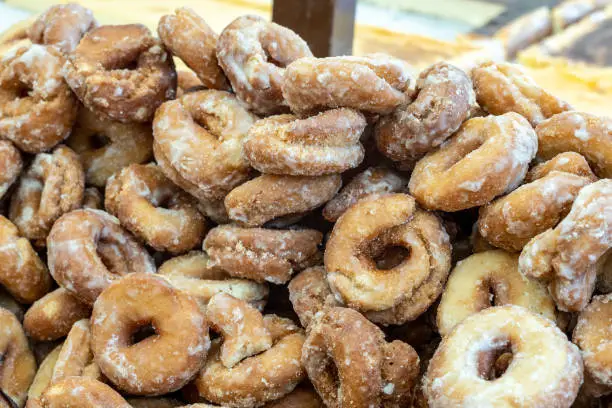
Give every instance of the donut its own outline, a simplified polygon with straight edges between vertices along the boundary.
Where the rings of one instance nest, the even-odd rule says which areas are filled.
[[[216,49],[218,36],[202,18],[192,9],[183,7],[176,9],[174,15],[170,14],[162,16],[157,27],[158,34],[165,47],[184,62],[197,76],[203,86],[209,89],[228,90],[229,86],[227,79],[218,64],[216,53]]]
[[[69,135],[77,115],[77,101],[62,76],[62,68],[66,59],[53,47],[34,44],[29,46],[23,46],[4,56],[0,63],[0,139],[9,139],[21,150],[28,153],[38,153],[48,150],[62,141]]]
[[[318,248],[322,241],[322,235],[319,231],[310,229],[278,230],[258,228],[242,228],[231,225],[224,225],[212,229],[205,238],[202,248],[209,254],[212,265],[226,271],[230,276],[248,279],[258,282],[270,282],[278,284],[286,283],[292,274],[296,272],[317,264],[322,258]]]
[[[309,378],[325,405],[330,408],[351,407],[393,407],[408,406],[412,396],[412,390],[416,382],[419,369],[419,357],[412,347],[398,340],[389,343],[385,341],[383,332],[359,313],[351,309],[335,307],[330,309],[312,324],[303,347],[301,359]]]
[[[29,241],[20,235],[17,227],[8,219],[0,215],[0,284],[20,303],[30,304],[44,296],[50,290],[52,281],[46,267],[32,247]]]
[[[101,382],[94,379],[83,377],[67,377],[49,386],[41,396],[39,408],[132,408],[121,395],[109,386]]]
[[[294,310],[298,317],[302,326],[308,328],[321,311],[329,307],[341,306],[340,302],[335,298],[331,290],[327,281],[327,275],[324,266],[316,266],[305,269],[294,277],[288,284],[289,298]]]
[[[612,177],[612,141],[610,137],[612,126],[612,119],[581,112],[564,112],[553,116],[547,120],[540,123],[536,128],[539,143],[538,156],[549,159],[560,153],[569,151],[578,153],[584,156],[596,174],[603,178]]]
[[[275,315],[265,315],[263,319],[264,326],[271,335],[272,346],[260,353],[246,358],[230,368],[226,367],[221,360],[221,354],[224,343],[219,339],[213,340],[209,356],[203,368],[195,379],[195,384],[201,396],[211,402],[234,408],[246,408],[262,406],[267,402],[278,399],[290,393],[305,377],[304,369],[299,361],[305,337],[301,330],[288,319],[282,318]]]
[[[304,119],[289,114],[273,116],[257,121],[249,131],[244,146],[244,152],[251,166],[263,173],[310,176],[339,173],[359,165],[364,157],[364,149],[359,140],[366,126],[365,117],[360,113],[350,109],[343,108],[329,110]]]
[[[147,122],[152,119],[156,109],[166,100],[174,98],[176,89],[176,73],[172,59],[159,40],[155,38],[145,26],[138,24],[100,26],[87,32],[69,57],[64,69],[64,75],[70,87],[86,108],[120,122]]]
[[[257,118],[247,111],[233,95],[227,92],[214,90],[206,90],[184,94],[182,99],[166,102],[157,110],[153,124],[155,158],[167,177],[201,201],[222,200],[229,191],[249,178],[250,168],[243,154],[243,143],[249,129]]]
[[[286,66],[303,57],[313,57],[309,47],[296,33],[289,29],[268,21],[258,16],[247,15],[238,18],[231,22],[221,33],[217,42],[217,56],[219,64],[227,76],[236,95],[253,111],[258,114],[266,115],[285,112],[287,108],[281,88]]]
[[[415,161],[441,144],[453,134],[470,115],[476,103],[472,83],[469,77],[460,69],[445,62],[440,62],[429,67],[421,73],[417,81],[417,91],[415,99],[410,103],[397,109],[389,115],[381,118],[376,125],[375,138],[378,149],[386,156],[395,161]]]
[[[481,64],[473,69],[471,74],[478,104],[486,111],[494,115],[501,115],[511,112],[515,112],[523,116],[534,126],[556,114],[566,111],[571,110],[571,106],[538,86],[530,76],[524,71],[520,65],[504,62],[495,62],[489,61]]]
[[[89,319],[83,319],[74,323],[65,340],[61,348],[54,366],[51,382],[56,382],[66,377],[81,376],[87,376],[84,369],[91,364],[93,360],[93,355],[91,349],[91,332]]]
[[[458,263],[451,273],[437,310],[437,327],[439,332],[443,337],[447,335],[461,322],[467,317],[493,306],[514,305],[522,306],[534,313],[555,321],[556,317],[555,305],[547,290],[546,286],[536,280],[522,276],[518,270],[518,256],[499,250],[490,250],[472,255]]]
[[[410,67],[403,61],[384,54],[373,54],[362,57],[348,56],[321,58],[302,58],[287,66],[282,85],[282,93],[292,111],[301,114],[314,112],[330,108],[350,108],[373,114],[391,114],[399,105],[409,102],[414,91],[414,81],[410,74]]]
[[[101,292],[113,281],[131,272],[155,273],[155,266],[151,257],[141,244],[121,227],[118,219],[100,210],[85,209],[73,211],[62,216],[54,224],[47,238],[48,262],[50,272],[59,285],[67,290],[85,304],[92,305]]]
[[[517,187],[525,177],[529,164],[536,154],[538,142],[536,135],[527,120],[518,114],[511,112],[498,116],[477,117],[467,120],[447,143],[418,161],[411,176],[409,184],[410,192],[422,206],[428,209],[453,212],[486,204],[496,197]]]
[[[523,274],[549,282],[549,289],[559,309],[565,311],[580,311],[587,305],[593,292],[599,260],[603,258],[611,245],[612,227],[612,180],[602,179],[581,189],[576,198],[568,215],[553,229],[549,229],[533,238],[522,250],[519,260],[519,269]]]
[[[50,153],[38,153],[20,179],[15,191],[11,197],[9,212],[9,218],[19,228],[21,235],[43,246],[47,236],[54,222],[62,215],[81,207],[83,198],[85,183],[85,175],[77,154],[68,147],[60,145]]]
[[[87,184],[102,188],[111,175],[132,163],[144,163],[152,159],[152,147],[153,139],[150,125],[134,123],[127,124],[111,120],[101,116],[85,108],[81,108],[78,113],[77,120],[70,136],[65,143],[77,153],[78,153],[86,174]]]
[[[525,184],[544,177],[553,171],[558,171],[573,174],[587,178],[594,182],[598,179],[594,174],[585,158],[580,154],[573,152],[564,152],[556,155],[550,159],[542,162],[532,167],[528,172],[525,178]]]
[[[96,362],[105,376],[121,390],[134,395],[160,395],[175,391],[186,385],[200,369],[204,363],[210,343],[207,324],[196,302],[191,297],[172,287],[162,279],[150,274],[134,273],[114,282],[102,292],[94,305],[91,319],[92,323],[92,348]],[[133,335],[140,329],[151,325],[154,333],[140,341]]]
[[[430,407],[434,408],[463,406],[478,407],[491,406],[570,407],[578,392],[583,376],[582,360],[578,348],[567,340],[566,336],[550,321],[519,306],[510,305],[489,308],[466,318],[443,339],[429,364],[424,381],[424,389]],[[512,352],[512,360],[507,369],[499,378],[491,378],[490,370],[497,357],[504,351]]]
[[[240,225],[250,227],[260,226],[277,218],[304,213],[316,209],[331,199],[340,189],[342,181],[338,174],[333,174],[321,176],[286,176],[267,174],[263,174],[233,189],[225,198],[225,205],[229,218]]]
[[[23,167],[23,162],[19,151],[10,141],[0,140],[0,200],[1,200],[20,175]]]
[[[206,221],[197,208],[197,201],[172,183],[164,174],[159,167],[153,164],[146,165],[132,164],[114,175],[108,180],[105,193],[105,208],[119,219],[123,227],[150,246],[159,251],[164,251],[172,253],[183,253],[201,244],[206,231]]]
[[[82,208],[86,208],[98,210],[103,210],[103,203],[104,197],[96,187],[88,187],[84,189],[82,205]]]
[[[43,360],[39,365],[33,380],[27,394],[27,401],[26,408],[37,408],[40,406],[40,402],[39,398],[51,382],[54,367],[60,352],[63,344],[60,344],[53,349]]]
[[[39,15],[37,19],[30,25],[27,31],[28,37],[33,43],[38,44],[53,45],[66,54],[71,53],[76,48],[84,34],[98,25],[93,16],[92,11],[76,3],[69,3],[67,4],[57,4],[52,6]]]

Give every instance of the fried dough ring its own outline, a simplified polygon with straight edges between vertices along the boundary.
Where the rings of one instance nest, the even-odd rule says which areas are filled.
[[[45,390],[40,399],[40,408],[132,408],[121,395],[109,386],[101,382],[94,379],[83,377],[68,377],[51,385]]]
[[[28,37],[33,43],[49,45],[54,45],[61,51],[66,54],[70,53],[76,48],[84,34],[98,25],[93,16],[92,11],[75,3],[69,3],[67,4],[57,4],[50,7],[41,14],[29,27],[27,31]]]
[[[573,174],[587,178],[594,182],[598,179],[594,174],[585,158],[581,154],[573,152],[564,152],[558,154],[546,161],[536,165],[530,169],[525,178],[525,184],[544,177],[552,171],[558,171]]]
[[[19,151],[10,141],[0,140],[0,201],[19,176],[23,168],[23,162]]]

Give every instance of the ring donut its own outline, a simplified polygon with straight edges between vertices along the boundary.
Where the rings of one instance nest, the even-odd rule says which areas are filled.
[[[86,377],[89,374],[84,370],[92,364],[96,364],[93,361],[93,356],[91,348],[91,329],[89,319],[85,318],[74,323],[61,347],[54,366],[51,381],[53,383],[67,377],[80,376]],[[101,380],[100,375],[95,378]]]
[[[76,3],[69,3],[67,4],[57,4],[52,6],[43,12],[28,28],[27,33],[30,40],[34,43],[38,44],[53,45],[66,54],[70,53],[76,48],[84,34],[98,25],[93,16],[92,11]]]
[[[0,140],[0,201],[20,175],[23,168],[23,162],[19,151],[10,141]]]
[[[597,179],[587,161],[581,154],[573,152],[564,152],[556,155],[550,159],[536,165],[530,169],[525,178],[525,184],[544,177],[552,171],[558,171],[573,174],[591,179],[591,181],[596,181]]]
[[[132,408],[121,395],[109,386],[101,382],[94,379],[83,377],[67,377],[49,386],[40,397],[40,408]]]

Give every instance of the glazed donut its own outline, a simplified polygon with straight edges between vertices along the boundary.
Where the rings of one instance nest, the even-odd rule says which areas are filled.
[[[92,347],[96,362],[105,376],[120,389],[133,395],[160,395],[178,390],[193,378],[203,365],[210,345],[207,324],[196,302],[189,296],[173,288],[162,279],[149,274],[135,273],[118,280],[105,289],[95,303],[92,314]],[[133,334],[147,325],[151,325],[156,333],[140,341],[134,341]]]
[[[225,205],[229,218],[241,225],[249,227],[257,227],[277,218],[300,214],[316,209],[331,199],[340,189],[342,182],[340,175],[334,174],[313,177],[305,176],[283,176],[268,174],[264,174],[233,189],[225,198]]]
[[[243,408],[258,407],[289,394],[305,377],[304,369],[300,363],[300,357],[305,338],[301,330],[289,320],[273,315],[265,315],[263,319],[265,329],[271,334],[272,346],[259,354],[244,359],[237,364],[230,368],[225,367],[221,361],[221,351],[224,343],[218,339],[213,341],[210,353],[205,365],[196,378],[195,383],[201,396],[211,402],[234,408]]]
[[[477,117],[467,120],[449,142],[437,150],[428,154],[416,164],[409,183],[410,192],[424,208],[451,212],[478,206],[488,203],[497,196],[514,189],[522,182],[528,169],[528,165],[535,156],[538,144],[536,134],[525,118],[513,112],[498,116]]]
[[[50,385],[55,365],[63,344],[60,344],[53,349],[43,360],[40,364],[35,375],[27,394],[27,401],[26,408],[37,408],[40,406],[40,402],[39,398],[48,386]],[[37,404],[33,404],[35,400]]]
[[[62,141],[69,135],[77,115],[77,102],[62,76],[62,68],[64,64],[64,57],[53,47],[34,44],[18,48],[4,57],[0,63],[0,138],[10,140],[21,150],[28,153],[37,153],[48,150]]]
[[[155,158],[166,175],[175,183],[200,200],[222,200],[229,191],[249,178],[250,168],[243,154],[243,143],[249,129],[257,118],[247,111],[233,95],[227,92],[212,90],[205,90],[186,94],[181,99],[167,102],[160,107],[156,113],[153,125]]]
[[[97,188],[93,187],[88,187],[84,189],[82,205],[82,208],[86,208],[98,210],[103,210],[103,203],[104,197]]]
[[[0,140],[0,201],[19,176],[23,167],[23,162],[19,151],[10,141]]]
[[[85,108],[81,108],[78,113],[77,120],[70,136],[66,142],[79,156],[85,170],[87,184],[102,188],[111,175],[132,163],[144,163],[152,159],[152,146],[153,140],[151,126],[146,124],[131,123],[127,124],[111,120],[101,116]]]
[[[218,36],[202,18],[189,8],[180,8],[175,10],[175,15],[162,15],[157,28],[158,35],[168,50],[182,60],[190,69],[194,71],[203,86],[210,89],[229,90],[227,79],[218,64],[216,53],[217,40]]]
[[[451,273],[437,310],[437,327],[439,332],[443,337],[449,334],[453,328],[467,317],[492,306],[513,305],[521,306],[534,313],[555,321],[556,317],[555,305],[547,290],[546,286],[535,280],[522,276],[518,270],[518,256],[499,250],[494,250],[475,254],[458,263]]]
[[[342,215],[336,223],[327,244],[324,258],[328,282],[335,296],[350,307],[363,312],[380,312],[365,315],[377,322],[388,324],[390,319],[398,324],[414,319],[428,308],[441,292],[450,268],[451,248],[449,238],[440,222],[434,215],[416,209],[414,199],[406,194],[390,194],[381,196],[371,196],[359,201]],[[409,256],[401,258],[394,265],[378,266],[376,260],[389,247],[402,247],[409,251]]]
[[[71,53],[77,46],[84,35],[90,30],[96,27],[97,23],[93,16],[92,11],[75,3],[69,3],[67,4],[57,4],[52,6],[42,13],[29,27],[27,31],[28,37],[33,43],[49,45],[54,45],[61,51],[66,54]]]
[[[562,152],[573,151],[583,155],[598,176],[607,178],[612,177],[612,141],[610,137],[612,126],[612,119],[581,112],[565,112],[554,116],[547,120],[542,122],[536,127],[539,143],[538,156],[548,159]]]
[[[558,113],[571,110],[571,106],[538,86],[526,73],[520,65],[503,62],[493,62],[489,61],[479,65],[472,70],[472,76],[477,100],[480,106],[493,115],[500,115],[510,112],[515,112],[523,116],[534,126]]]
[[[381,118],[376,125],[375,136],[378,149],[385,155],[395,161],[405,161],[414,162],[450,137],[470,115],[476,104],[472,83],[469,77],[457,67],[444,62],[440,62],[431,66],[421,73],[417,82],[417,94],[413,102],[399,108],[389,115]]]
[[[145,165],[133,164],[123,169],[108,180],[105,193],[105,206],[107,210],[118,218],[123,226],[148,245],[159,251],[164,251],[172,253],[183,253],[201,244],[206,231],[206,219],[198,212],[196,200],[172,183],[163,173],[158,166],[153,164]]]
[[[370,167],[356,176],[341,189],[339,193],[328,202],[323,209],[322,213],[324,218],[331,222],[335,222],[345,211],[359,200],[369,195],[400,192],[406,187],[407,181],[394,171],[384,167]]]
[[[364,149],[359,140],[366,126],[365,118],[362,113],[344,108],[326,111],[304,119],[288,114],[269,117],[258,121],[249,131],[244,146],[245,154],[251,166],[263,173],[282,174],[300,176],[315,176],[327,174],[339,173],[358,166],[364,158]]]
[[[48,263],[51,274],[58,283],[85,304],[92,305],[101,292],[113,281],[131,272],[155,273],[155,266],[153,260],[144,247],[122,228],[116,218],[100,210],[84,209],[70,212],[57,220],[47,238],[48,256]]]
[[[32,247],[29,241],[19,235],[18,228],[6,218],[0,215],[0,283],[18,302],[30,304],[43,296],[50,291],[52,280],[46,267]]]
[[[101,382],[94,379],[83,377],[68,377],[51,385],[45,390],[40,399],[40,408],[132,408],[121,395],[109,386]]]
[[[225,28],[220,35],[217,42],[217,56],[219,64],[227,76],[233,88],[239,99],[248,105],[250,110],[262,115],[267,115],[287,111],[287,105],[283,98],[281,87],[286,66],[302,57],[313,57],[309,47],[297,34],[289,29],[268,21],[258,16],[246,15],[236,19]]]
[[[308,268],[296,275],[288,284],[289,296],[293,308],[299,319],[302,326],[308,328],[320,312],[330,307],[342,306],[334,296],[327,281],[325,268],[322,266],[316,266]]]
[[[496,406],[516,406],[569,408],[577,395],[583,376],[582,360],[578,348],[567,340],[566,336],[550,321],[519,306],[500,306],[486,309],[465,319],[443,339],[430,362],[424,381],[425,391],[430,407],[434,408],[468,406],[473,407]],[[498,355],[505,350],[510,350],[513,358],[505,373],[500,378],[490,378],[489,372]]]
[[[612,180],[604,179],[583,187],[577,196],[568,215],[553,229],[548,230],[536,236],[524,247],[519,260],[519,270],[525,275],[548,281],[551,293],[559,309],[565,311],[580,311],[587,305],[593,292],[597,273],[598,261],[603,258],[612,244]]]
[[[74,92],[87,109],[121,122],[147,122],[152,119],[155,111],[165,100],[174,98],[176,89],[176,74],[173,61],[159,40],[155,38],[145,26],[138,24],[129,25],[101,26],[88,31],[68,59],[64,69],[64,73],[66,80]]]
[[[20,179],[15,191],[12,195],[9,210],[9,218],[19,228],[21,235],[44,247],[46,238],[54,222],[62,215],[81,207],[83,198],[85,182],[85,175],[77,154],[68,147],[60,145],[50,153],[41,153],[37,155]]]
[[[219,267],[234,277],[250,279],[256,282],[270,282],[278,284],[286,283],[292,274],[307,267],[315,265],[322,259],[318,247],[322,241],[322,235],[320,231],[307,229],[299,230],[279,230],[256,228],[242,228],[230,225],[216,227],[210,231],[204,241],[203,247],[210,257],[213,266]]]
[[[283,95],[292,111],[300,114],[314,112],[328,108],[338,108],[345,107],[375,114],[389,114],[398,106],[409,101],[414,90],[415,83],[410,74],[410,67],[403,61],[384,54],[373,54],[368,56],[359,57],[351,56],[320,58],[303,58],[294,62],[287,67],[282,85]]]
[[[91,349],[91,332],[89,319],[83,319],[78,321],[73,325],[66,338],[61,348],[54,366],[51,382],[56,382],[66,377],[79,376],[84,376],[85,368],[93,362],[93,355]]]
[[[91,308],[87,305],[81,302],[69,292],[61,287],[44,296],[32,304],[24,316],[23,325],[26,333],[32,340],[40,342],[56,340],[67,335],[74,323],[82,319],[88,318],[91,313]]]
[[[330,309],[312,324],[302,350],[302,362],[311,381],[325,405],[330,408],[351,407],[382,407],[386,408],[408,406],[411,399],[412,390],[416,382],[419,369],[419,357],[412,347],[400,341],[385,342],[383,332],[357,312],[351,309],[334,307]]]
[[[593,182],[598,179],[593,173],[586,159],[580,154],[573,152],[564,152],[556,155],[549,160],[539,163],[530,169],[525,178],[525,184],[544,177],[553,171],[558,171],[573,174],[587,178]]]

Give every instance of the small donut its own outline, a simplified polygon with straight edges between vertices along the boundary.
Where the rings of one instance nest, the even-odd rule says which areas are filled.
[[[0,138],[10,140],[21,150],[28,153],[37,153],[48,150],[62,141],[69,135],[77,115],[77,101],[62,76],[62,68],[65,61],[63,56],[53,47],[34,44],[29,46],[23,46],[4,56],[0,63]]]
[[[43,360],[40,364],[37,370],[34,378],[28,391],[26,408],[37,408],[40,406],[40,402],[39,398],[48,386],[50,385],[55,365],[63,344],[60,344],[53,349]],[[39,405],[33,405],[34,400]]]
[[[287,67],[282,85],[283,95],[292,111],[300,114],[314,112],[328,108],[338,108],[345,107],[375,114],[389,114],[402,104],[408,102],[414,90],[415,83],[410,74],[410,67],[403,61],[384,54],[373,54],[362,57],[348,56],[321,58],[303,58],[294,62]]]
[[[92,347],[96,362],[105,376],[120,389],[133,395],[159,395],[175,391],[184,386],[202,368],[210,345],[207,323],[196,302],[189,296],[173,288],[161,278],[149,274],[135,273],[127,276],[113,283],[101,293],[94,306],[92,314]],[[134,332],[149,325],[153,326],[154,334],[140,341],[133,338]]]
[[[27,239],[20,236],[18,229],[10,220],[0,215],[0,284],[20,303],[30,304],[44,296],[50,290],[52,281],[46,267]]]
[[[551,407],[569,408],[576,397],[583,378],[582,360],[578,348],[567,340],[566,336],[550,321],[519,306],[510,305],[490,308],[468,317],[444,338],[430,361],[424,381],[425,393],[431,408],[467,406],[473,407],[500,406]],[[504,374],[498,378],[491,378],[489,372],[501,352],[510,350],[512,354],[512,360]]]
[[[498,116],[477,117],[467,120],[449,142],[442,146],[437,150],[428,154],[416,164],[409,183],[410,191],[421,205],[428,209],[440,210],[450,212],[457,211],[482,205],[487,203],[497,196],[514,189],[523,181],[529,164],[536,154],[538,142],[535,132],[525,118],[515,113],[511,112]]]
[[[221,268],[231,276],[241,278],[250,279],[256,282],[270,282],[278,284],[286,283],[293,273],[317,264],[322,259],[318,247],[322,241],[322,235],[319,231],[310,229],[296,230],[278,230],[258,228],[242,228],[230,225],[216,227],[210,231],[204,241],[203,247],[210,257],[213,266]]]
[[[431,66],[421,73],[417,82],[417,91],[416,98],[411,103],[399,108],[389,115],[381,118],[376,125],[375,136],[378,149],[386,156],[395,161],[415,161],[442,143],[451,136],[470,115],[476,103],[472,83],[469,77],[460,69],[444,61]]]
[[[540,123],[536,128],[539,144],[538,156],[548,160],[559,153],[571,151],[579,153],[584,156],[597,175],[604,178],[612,178],[612,119],[581,112],[565,112],[556,115],[547,120]]]
[[[155,266],[152,258],[141,244],[121,227],[118,219],[100,210],[85,209],[73,211],[60,217],[53,226],[47,238],[48,256],[48,263],[51,274],[58,283],[85,304],[92,305],[101,292],[113,281],[131,272],[155,273]]]
[[[67,4],[57,4],[52,6],[43,12],[29,27],[27,31],[28,37],[32,42],[37,44],[54,45],[61,51],[67,54],[72,52],[77,46],[84,35],[89,31],[97,26],[97,23],[93,16],[92,11],[76,3],[69,3]]]
[[[218,339],[213,341],[209,356],[204,367],[195,379],[195,384],[201,396],[211,402],[234,408],[243,408],[258,407],[289,394],[305,377],[304,369],[300,363],[300,358],[305,338],[301,330],[289,320],[273,315],[267,315],[263,317],[264,326],[270,334],[272,339],[272,346],[259,354],[244,359],[229,369],[221,361],[221,352],[224,343]]]
[[[247,111],[233,95],[227,92],[212,90],[205,90],[186,94],[181,99],[167,102],[157,110],[153,126],[155,158],[166,175],[175,183],[200,200],[222,200],[229,191],[249,178],[250,169],[243,153],[243,143],[249,129],[257,118]]]
[[[554,302],[548,293],[546,286],[535,280],[522,276],[518,270],[518,256],[499,250],[493,250],[475,254],[459,262],[451,272],[446,288],[442,294],[441,300],[437,310],[437,327],[439,332],[443,337],[449,334],[453,328],[467,317],[492,306],[513,305],[522,306],[534,313],[555,321],[556,315]]]
[[[121,395],[109,386],[101,382],[94,379],[83,377],[67,377],[51,385],[45,390],[40,399],[40,408],[132,408]]]
[[[74,324],[68,334],[61,348],[54,366],[51,382],[56,382],[64,378],[75,376],[84,376],[85,369],[93,360],[93,355],[91,349],[91,332],[89,319],[82,319]]]
[[[202,18],[192,9],[183,7],[176,9],[174,15],[165,15],[160,18],[157,30],[158,34],[167,49],[183,61],[190,69],[194,71],[203,86],[209,89],[229,90],[229,85],[227,79],[218,64],[216,53],[216,49],[218,36]]]
[[[83,198],[85,183],[85,175],[77,154],[68,147],[60,145],[50,153],[38,153],[20,179],[15,191],[11,197],[9,212],[9,217],[20,230],[21,235],[44,246],[46,238],[54,222],[62,215],[81,207]]]
[[[297,386],[292,392],[277,400],[268,403],[263,407],[268,408],[325,408],[325,406],[315,391],[311,387]]]
[[[84,189],[82,205],[82,208],[86,208],[98,210],[103,210],[103,203],[104,197],[96,187],[88,187]]]
[[[302,363],[314,387],[326,406],[330,408],[351,407],[381,407],[386,408],[408,406],[419,370],[419,357],[412,347],[400,341],[386,342],[382,331],[357,312],[351,309],[335,307],[330,309],[312,324],[302,350]]]
[[[544,177],[553,171],[557,171],[574,174],[580,176],[588,178],[593,182],[598,179],[594,174],[584,156],[574,152],[564,152],[556,155],[550,159],[536,165],[530,169],[525,178],[525,184]]]
[[[523,116],[534,126],[556,114],[566,111],[571,110],[571,106],[540,87],[527,74],[520,65],[504,62],[494,62],[488,61],[474,68],[471,73],[477,100],[480,106],[492,115],[502,115],[509,112],[515,112]]]
[[[340,175],[334,174],[319,176],[284,176],[268,174],[263,174],[233,189],[225,198],[225,205],[229,218],[233,221],[243,226],[254,227],[260,226],[277,218],[304,213],[316,209],[331,199],[340,189],[342,182]]]
[[[251,166],[263,173],[282,174],[300,176],[315,176],[327,174],[339,173],[358,166],[364,158],[365,151],[359,140],[366,126],[365,117],[359,112],[350,109],[342,108],[326,111],[304,119],[288,114],[269,117],[256,122],[249,132],[244,147],[245,154]]]
[[[251,110],[258,114],[265,115],[284,112],[288,109],[281,90],[285,68],[291,63],[303,57],[313,57],[306,42],[291,30],[257,16],[247,15],[236,19],[225,28],[220,35],[217,42],[217,56],[219,64],[227,76],[233,88],[239,99],[247,104]]]
[[[19,176],[23,168],[23,162],[19,151],[10,141],[0,140],[0,201]]]
[[[148,28],[138,23],[128,25],[107,25],[98,27],[87,32],[68,59],[64,71],[66,80],[78,98],[88,109],[120,122],[147,122],[152,119],[155,111],[165,100],[174,98],[176,89],[176,74],[173,61],[159,40],[152,36]]]
[[[356,176],[341,189],[339,193],[328,202],[323,209],[322,213],[324,218],[331,222],[336,222],[339,217],[350,207],[362,198],[374,194],[379,194],[400,192],[406,187],[407,181],[394,171],[384,167],[370,167]]]
[[[308,268],[296,275],[288,284],[289,298],[294,310],[298,317],[302,326],[308,328],[320,312],[329,307],[341,306],[340,302],[334,297],[327,281],[327,275],[324,266],[317,266]]]
[[[153,164],[145,165],[133,164],[123,169],[108,180],[105,193],[105,207],[112,214],[118,217],[123,227],[142,240],[148,245],[159,251],[166,251],[172,253],[183,253],[201,244],[206,231],[206,219],[198,212],[196,200],[172,183],[163,173],[159,167]]]
[[[76,122],[71,134],[65,143],[78,154],[85,170],[87,184],[102,188],[111,175],[132,163],[144,163],[150,160],[153,154],[152,149],[153,140],[151,126],[146,124],[131,123],[127,124],[107,119],[83,107],[79,111]]]
[[[85,304],[80,301],[68,291],[62,288],[58,288],[44,296],[32,304],[25,314],[23,324],[25,330],[28,336],[35,341],[39,342],[56,340],[67,335],[74,323],[82,319],[88,318],[91,314],[91,310],[90,306]]]
[[[559,309],[565,311],[579,311],[585,308],[593,293],[599,260],[603,258],[612,245],[612,179],[603,179],[583,187],[578,194],[568,215],[553,229],[549,229],[533,238],[522,250],[519,261],[519,270],[526,275],[550,282],[550,291]]]

